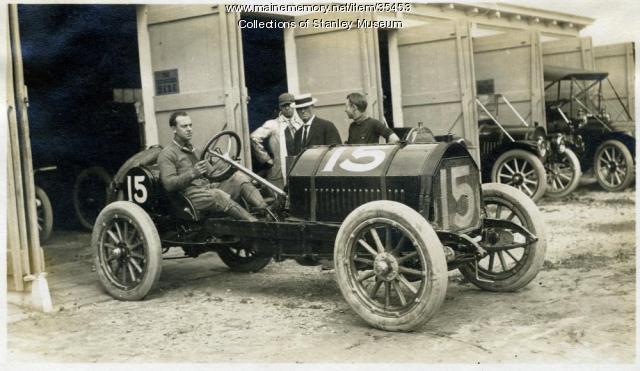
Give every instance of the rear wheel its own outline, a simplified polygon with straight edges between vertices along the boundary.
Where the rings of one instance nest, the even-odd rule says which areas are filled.
[[[510,245],[527,242],[524,235],[507,232],[500,228],[491,228],[496,240],[491,244],[482,240],[480,245],[487,244],[489,254],[478,262],[476,276],[476,267],[473,263],[460,267],[461,273],[472,283],[478,287],[490,291],[515,291],[527,285],[537,274],[542,267],[546,251],[546,237],[544,225],[541,215],[537,207],[529,197],[512,187],[500,184],[491,183],[482,185],[483,199],[486,212],[488,218],[505,220],[510,221],[525,228],[539,240],[535,242],[519,247],[491,251],[490,248],[502,245]]]
[[[547,181],[544,166],[540,158],[527,151],[518,149],[510,150],[499,156],[493,166],[491,178],[493,183],[501,183],[509,185],[521,191],[535,201],[539,200],[545,193]]]
[[[219,256],[223,263],[229,267],[232,271],[241,272],[257,272],[261,270],[269,264],[271,260],[271,256],[264,256],[257,252],[253,248],[247,247],[231,247],[225,246],[217,250]]]
[[[37,217],[39,234],[39,239],[42,244],[49,239],[51,235],[53,224],[53,217],[52,206],[48,197],[45,191],[41,188],[36,186],[35,188],[36,208]]]
[[[564,152],[558,155],[558,162],[547,163],[546,167],[547,185],[545,195],[554,198],[561,198],[569,194],[577,188],[582,173],[579,160],[573,151],[567,148]]]
[[[87,229],[91,230],[96,219],[101,210],[108,203],[109,189],[111,178],[104,168],[95,166],[85,169],[78,175],[75,181],[73,191],[73,204],[76,215],[81,225]]]
[[[634,179],[635,175],[635,170],[633,158],[628,148],[621,142],[617,140],[607,140],[598,147],[595,154],[594,163],[595,174],[598,182],[603,189],[612,192],[622,191],[630,185]]]
[[[432,227],[419,213],[405,205],[389,201],[374,201],[361,206],[349,214],[339,229],[335,243],[334,260],[337,279],[341,292],[352,309],[370,325],[377,328],[390,331],[409,331],[429,320],[436,312],[444,300],[447,286],[447,267],[442,245]]]
[[[95,255],[95,263],[99,279],[102,285],[109,294],[118,300],[139,300],[145,297],[154,287],[159,279],[161,272],[161,242],[156,228],[148,214],[139,206],[133,203],[124,201],[118,201],[108,205],[98,216],[92,235],[92,245]]]

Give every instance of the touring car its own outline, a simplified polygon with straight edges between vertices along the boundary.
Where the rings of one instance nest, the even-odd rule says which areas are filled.
[[[592,170],[600,186],[607,191],[622,191],[635,181],[635,125],[628,108],[622,101],[608,77],[608,73],[603,71],[591,71],[553,66],[544,66],[544,77],[547,84],[545,88],[545,98],[548,128],[550,133],[558,133],[565,136],[567,146],[575,152],[584,171]],[[608,111],[603,94],[603,84],[607,81],[615,98],[611,100],[617,104],[617,111]],[[615,106],[609,102],[609,106]]]

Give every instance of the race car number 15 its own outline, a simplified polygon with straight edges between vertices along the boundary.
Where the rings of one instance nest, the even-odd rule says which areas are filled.
[[[351,147],[344,147],[338,148],[334,151],[322,170],[324,172],[332,172],[337,164],[341,169],[351,172],[365,172],[373,170],[383,163],[385,158],[385,152],[381,150],[379,146],[369,146],[365,147],[360,147],[353,150],[350,155],[353,159],[363,161],[361,162],[355,162],[348,158],[338,162],[343,153]]]
[[[127,181],[128,201],[135,202],[139,204],[144,204],[147,199],[147,190],[144,184],[145,176],[127,176]]]

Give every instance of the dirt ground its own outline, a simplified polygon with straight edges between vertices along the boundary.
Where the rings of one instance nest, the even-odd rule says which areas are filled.
[[[55,292],[64,288],[81,296],[90,291],[96,296],[87,302],[76,298],[58,299],[57,312],[50,314],[30,313],[8,324],[8,360],[22,362],[400,362],[484,364],[491,363],[631,363],[635,361],[636,310],[635,191],[607,193],[592,185],[581,188],[563,201],[543,200],[540,205],[548,230],[548,249],[544,268],[530,285],[516,293],[493,293],[482,291],[467,282],[455,271],[451,272],[446,299],[435,318],[412,333],[389,333],[370,328],[349,308],[339,292],[333,271],[323,271],[318,267],[302,267],[291,261],[273,263],[257,274],[231,273],[214,254],[206,254],[197,259],[167,261],[164,266],[159,289],[142,302],[118,302],[101,292],[91,266],[88,234],[69,234],[46,249],[54,302],[62,295]],[[55,284],[56,271],[78,269],[77,282],[70,278],[65,283]],[[52,261],[67,256],[68,262]]]

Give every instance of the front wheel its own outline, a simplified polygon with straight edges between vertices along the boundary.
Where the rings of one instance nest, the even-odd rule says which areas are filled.
[[[618,192],[623,190],[629,186],[633,180],[635,175],[635,170],[633,158],[628,148],[621,142],[617,140],[607,140],[598,147],[595,154],[594,163],[595,175],[600,186],[604,189],[610,192]]]
[[[347,216],[338,232],[334,249],[334,261],[337,281],[342,294],[353,310],[371,326],[388,331],[409,331],[426,322],[434,315],[443,302],[447,287],[447,266],[442,245],[433,229],[424,217],[409,207],[400,203],[389,201],[374,201],[358,207]]]
[[[537,238],[536,242],[525,244],[526,240],[524,234],[510,233],[500,228],[491,228],[490,234],[494,236],[490,242],[481,241],[480,245],[487,244],[489,254],[477,262],[477,266],[473,263],[460,267],[461,273],[472,283],[478,287],[490,291],[502,292],[509,291],[515,291],[527,285],[537,274],[542,267],[546,251],[546,238],[545,229],[541,214],[537,207],[529,197],[512,187],[502,184],[491,183],[482,185],[483,199],[487,218],[506,220],[512,222],[525,228]],[[498,249],[499,245],[506,246],[525,245],[517,247]]]
[[[133,203],[124,201],[118,201],[108,205],[98,216],[92,234],[92,245],[95,255],[95,264],[99,279],[102,285],[111,296],[120,300],[141,300],[152,290],[158,281],[161,273],[162,252],[160,239],[156,228],[150,216],[139,206]]]
[[[577,188],[582,173],[579,160],[574,152],[566,147],[565,151],[557,156],[557,161],[547,163],[546,167],[547,183],[547,187],[545,195],[554,198],[561,198],[569,194]]]
[[[494,163],[491,176],[492,182],[506,184],[518,189],[535,201],[539,200],[545,193],[547,181],[546,174],[542,160],[530,152],[519,149],[514,149],[503,153]]]

